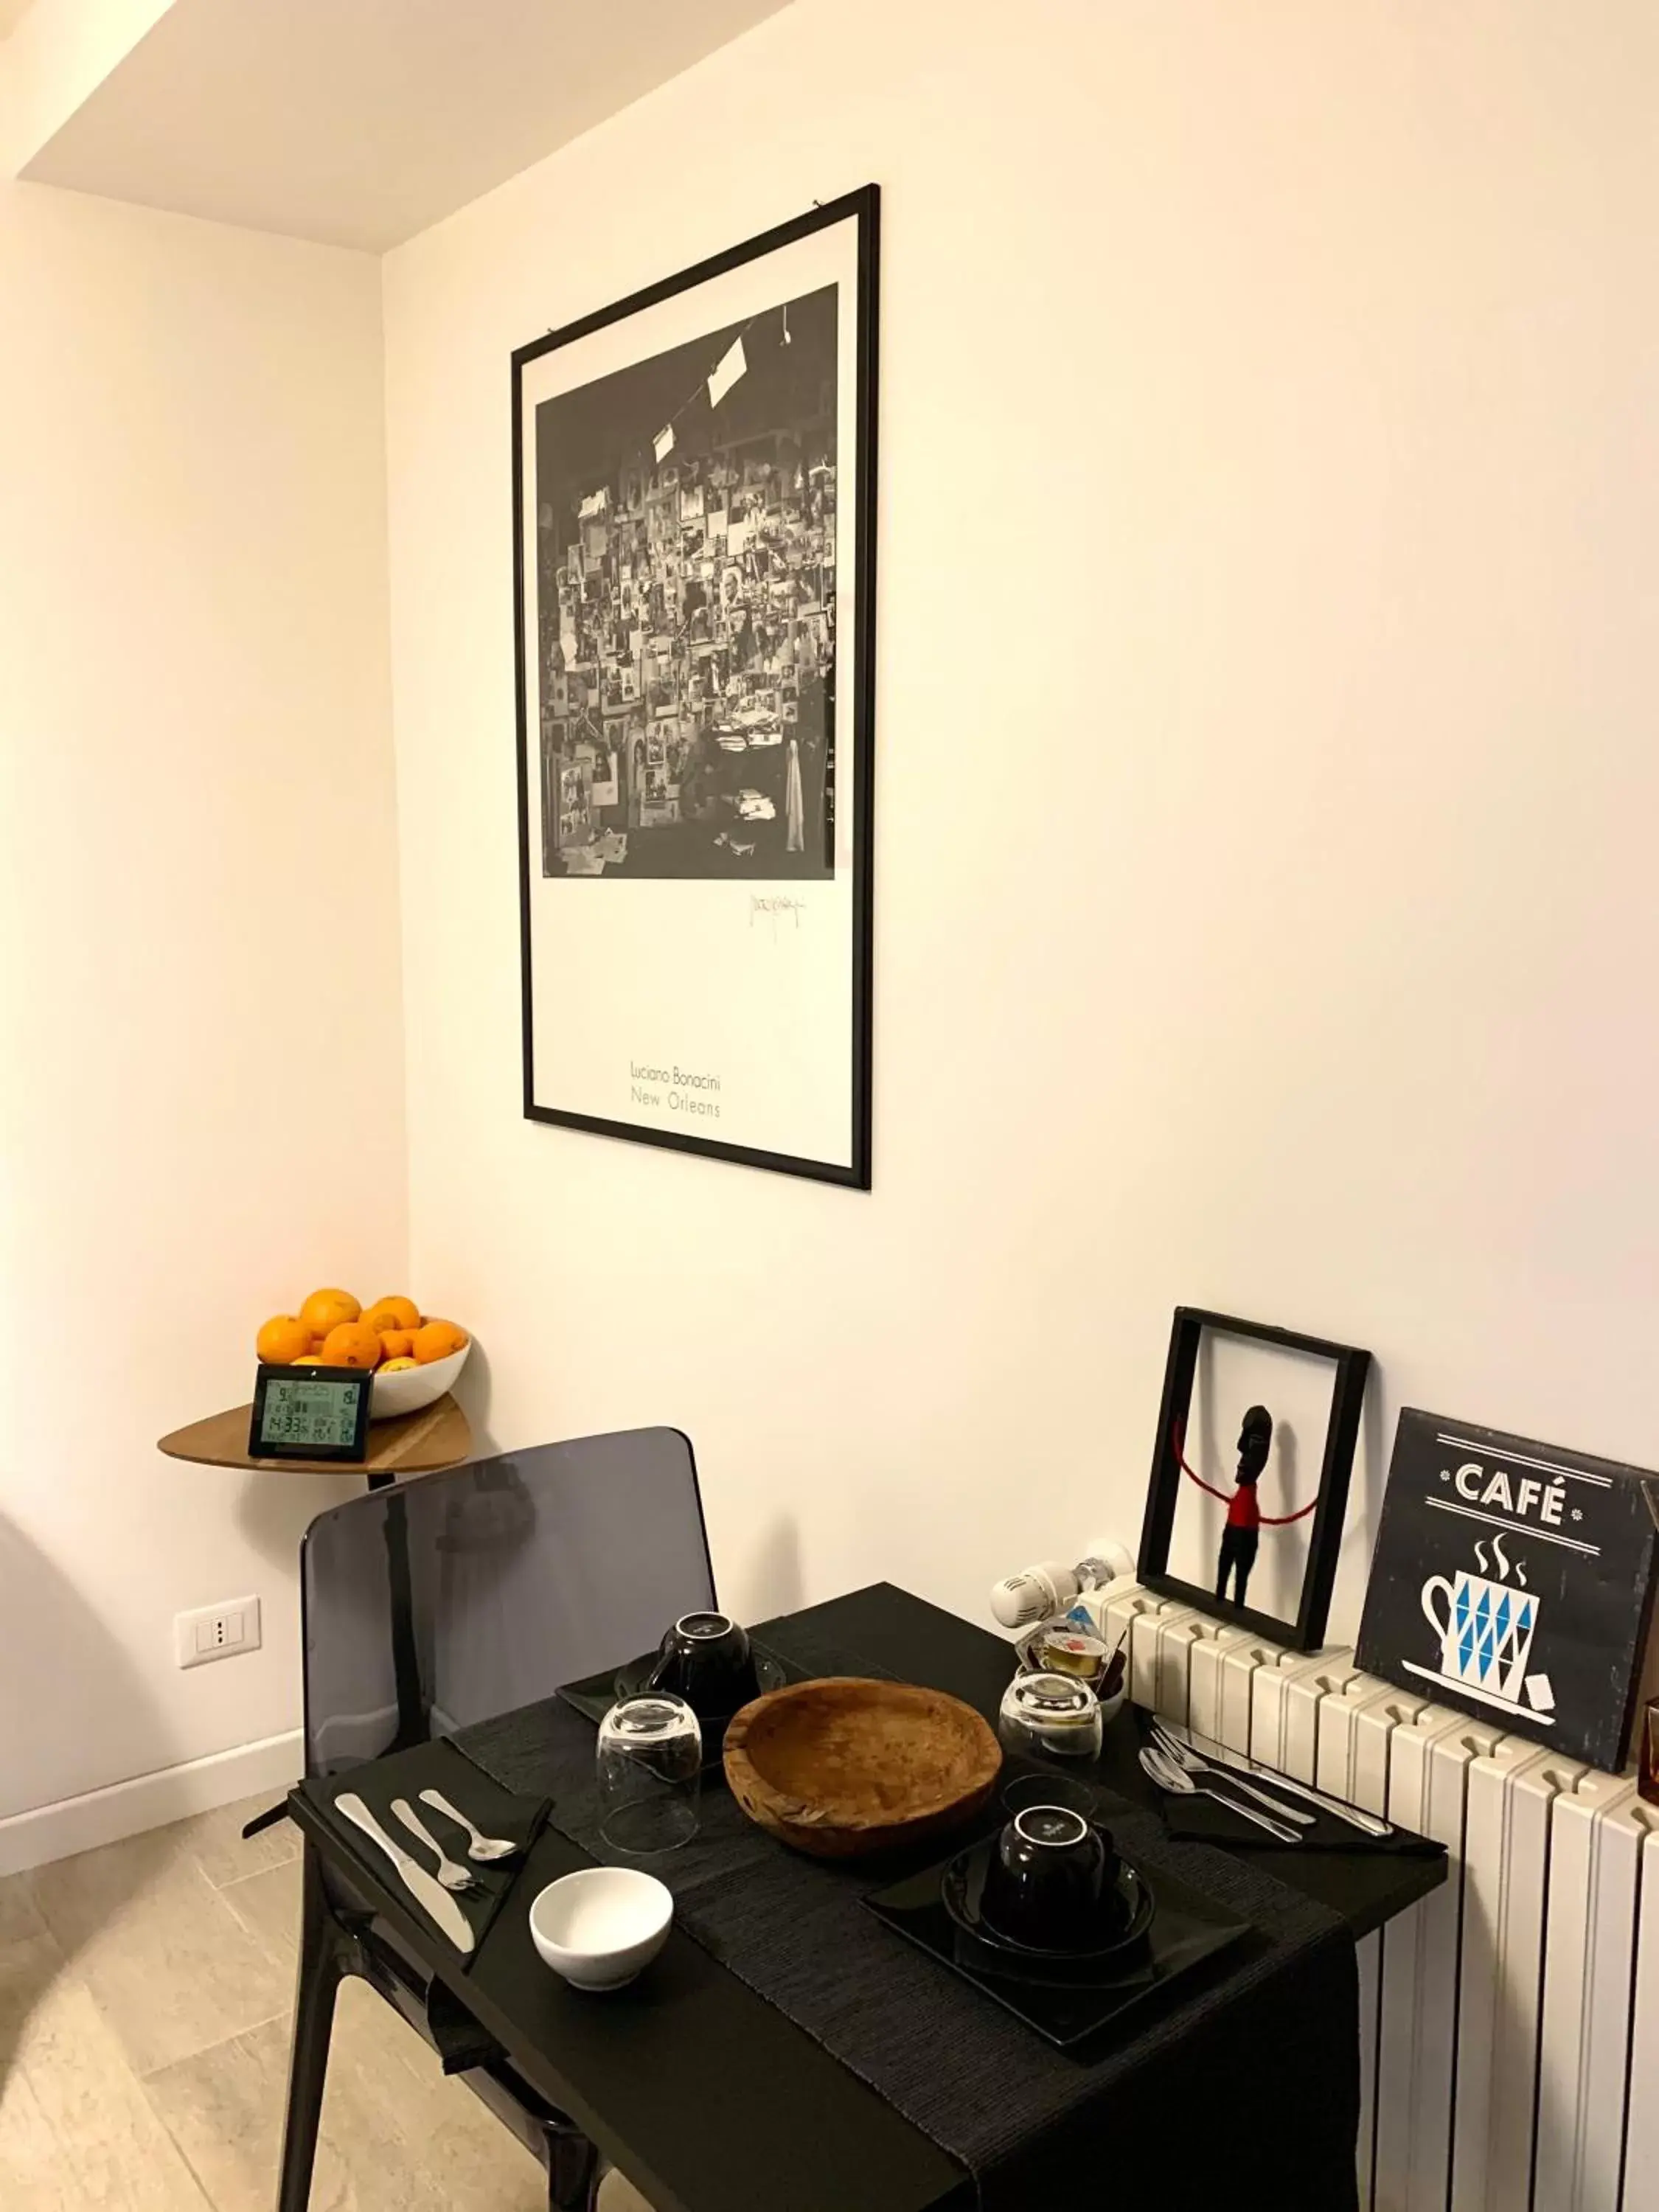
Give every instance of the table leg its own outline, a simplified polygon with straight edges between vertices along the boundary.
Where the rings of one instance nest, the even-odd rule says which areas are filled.
[[[342,1973],[339,1941],[324,1888],[321,1860],[309,1839],[304,1846],[300,1961],[277,2212],[307,2212],[323,2100],[336,1998]]]

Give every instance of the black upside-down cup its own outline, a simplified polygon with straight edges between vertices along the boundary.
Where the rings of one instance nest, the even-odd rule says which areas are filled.
[[[746,1632],[728,1616],[711,1610],[688,1613],[676,1621],[662,1638],[659,1657],[651,1674],[647,1687],[672,1692],[684,1698],[702,1720],[729,1717],[760,1693],[753,1654]]]
[[[1111,1938],[1115,1930],[1117,1855],[1109,1835],[1077,1811],[1057,1804],[1026,1807],[1002,1830],[986,1871],[981,1898],[982,1916],[994,1932],[1012,1942],[1034,1949],[1059,1953],[1089,1949]]]

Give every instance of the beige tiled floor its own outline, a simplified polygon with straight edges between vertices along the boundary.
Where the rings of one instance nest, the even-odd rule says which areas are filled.
[[[298,1905],[298,1838],[284,1825],[246,1844],[238,1832],[251,1808],[235,1806],[0,1883],[0,2204],[6,2212],[269,2212],[273,2204],[286,2075]],[[341,1995],[312,2208],[323,2212],[546,2212],[542,2171],[459,2082],[446,2080],[427,2045],[363,1984],[349,1981]],[[641,2212],[642,2201],[617,2175],[601,2191],[602,2212]]]

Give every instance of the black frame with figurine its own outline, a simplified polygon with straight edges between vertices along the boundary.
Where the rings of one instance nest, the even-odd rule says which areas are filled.
[[[1371,1355],[1364,1350],[1204,1310],[1180,1307],[1174,1314],[1138,1567],[1140,1583],[1156,1593],[1185,1602],[1206,1614],[1301,1651],[1317,1650],[1323,1642],[1343,1532],[1347,1498]],[[1168,1571],[1170,1552],[1182,1480],[1182,1453],[1201,1342],[1206,1329],[1334,1363],[1333,1397],[1297,1615],[1290,1621],[1222,1597]]]

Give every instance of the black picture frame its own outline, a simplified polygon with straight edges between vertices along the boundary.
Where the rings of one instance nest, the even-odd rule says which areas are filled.
[[[524,1115],[532,1121],[866,1190],[872,1185],[875,637],[879,231],[880,188],[871,183],[541,337],[513,352],[511,370],[514,578]],[[535,842],[547,834],[532,790],[532,738],[527,665],[525,392],[526,373],[544,357],[841,223],[857,226],[853,419],[857,426],[849,526],[837,476],[836,532],[852,537],[854,567],[853,589],[838,594],[834,620],[829,750],[836,765],[829,813],[841,805],[842,749],[851,753],[852,804],[840,810],[852,823],[849,946],[851,1021],[847,1079],[849,1123],[845,1158],[817,1158],[781,1148],[573,1109],[538,1094],[532,914]],[[778,710],[789,750],[800,707],[783,683]],[[631,773],[632,742],[624,738],[624,758]]]
[[[1323,1645],[1371,1356],[1362,1349],[1204,1310],[1177,1307],[1173,1318],[1138,1565],[1140,1583],[1158,1594],[1181,1601],[1207,1614],[1299,1651],[1316,1651]],[[1224,1598],[1169,1572],[1168,1562],[1182,1479],[1179,1438],[1186,1430],[1201,1340],[1206,1329],[1334,1363],[1333,1396],[1297,1616],[1290,1621]]]
[[[299,1364],[276,1365],[263,1363],[258,1365],[250,1415],[249,1459],[362,1464],[366,1459],[372,1409],[373,1375],[367,1370]],[[296,1382],[356,1389],[352,1438],[345,1443],[324,1444],[267,1439],[262,1434],[268,1396],[273,1385]]]

